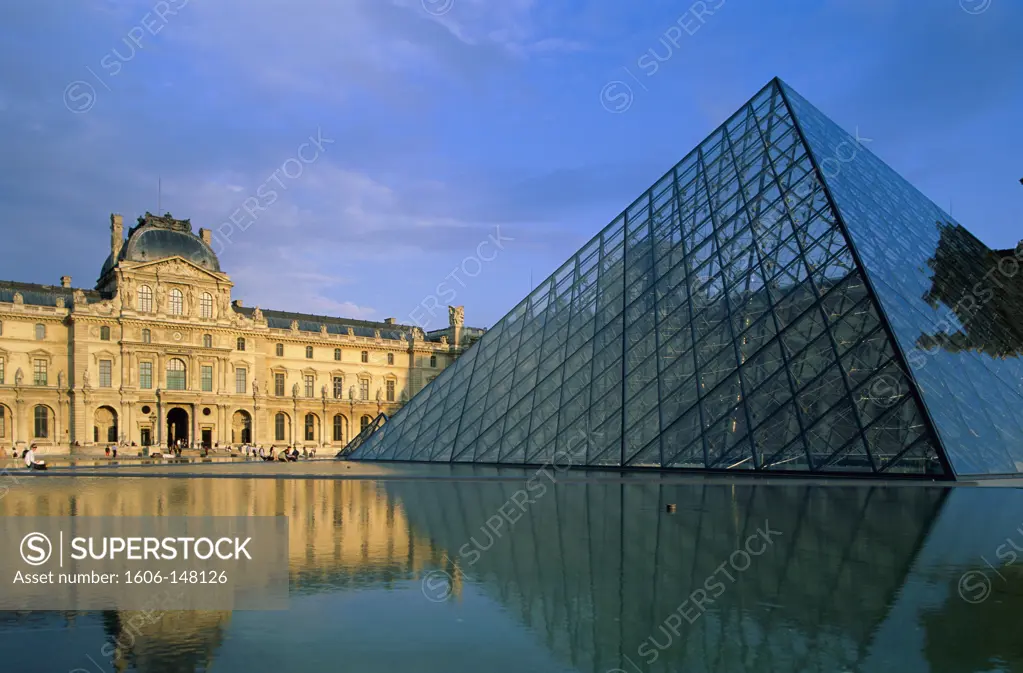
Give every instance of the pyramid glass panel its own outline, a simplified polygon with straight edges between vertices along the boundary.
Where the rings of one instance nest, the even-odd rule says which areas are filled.
[[[1023,417],[1023,363],[1020,358],[1023,305],[1020,265],[1023,249],[998,253],[986,247],[869,150],[870,139],[844,131],[784,83],[782,90],[816,163],[901,353],[898,366],[915,381],[954,472],[959,476],[1023,473],[1023,432],[1018,421]]]
[[[949,297],[958,297],[986,273],[978,261],[996,256],[782,82],[775,79],[572,257],[354,452],[353,459],[615,467],[680,470],[769,471],[773,474],[885,474],[934,478],[1023,471],[1022,368],[1015,355],[1022,340],[1015,286],[992,293],[995,319],[948,310]],[[925,365],[912,366],[917,349]]]

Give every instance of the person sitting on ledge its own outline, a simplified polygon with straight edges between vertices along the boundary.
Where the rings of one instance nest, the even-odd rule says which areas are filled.
[[[46,464],[44,461],[36,459],[35,452],[37,445],[33,444],[24,452],[23,456],[27,468],[33,470],[46,470]]]

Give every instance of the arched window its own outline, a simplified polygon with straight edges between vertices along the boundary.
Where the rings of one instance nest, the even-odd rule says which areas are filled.
[[[387,356],[387,364],[389,365],[393,365],[394,363],[394,354],[392,353],[388,353]]]
[[[203,348],[212,348],[212,336],[206,333],[203,337]]]
[[[151,330],[145,327],[142,331],[142,342],[146,344],[151,343]]]
[[[110,341],[110,330],[109,326],[100,326],[100,339],[104,341]]]
[[[153,291],[148,285],[143,285],[138,288],[137,295],[137,303],[138,311],[143,312],[152,312],[153,308]]]
[[[211,294],[204,292],[200,298],[200,312],[202,318],[213,318],[213,299]]]
[[[369,426],[372,421],[371,417],[367,415],[363,415],[360,420],[360,429],[365,431],[365,428]]]
[[[46,336],[46,328],[45,324],[40,323],[35,325],[35,340],[45,340]]]
[[[368,363],[369,359],[368,355],[368,351],[362,351],[361,354],[361,362],[364,363]]]
[[[48,407],[41,405],[34,407],[34,438],[47,438],[49,433],[49,418]]]
[[[310,413],[305,416],[305,441],[315,441],[315,429],[316,419],[315,415]]]
[[[183,295],[180,289],[174,288],[169,292],[169,313],[172,315],[181,315],[183,312]]]
[[[238,352],[239,351],[245,351],[246,346],[245,339],[240,337],[237,340],[237,344],[236,344]]]
[[[276,348],[275,349],[277,358],[278,357],[283,357],[284,355],[284,345],[282,344],[276,344]]]
[[[2,406],[0,406],[0,439],[5,438],[6,434],[6,423],[5,408]],[[336,418],[335,423],[336,425]]]
[[[437,366],[437,359],[436,355],[431,355],[430,358],[430,367],[432,368],[436,368]]]
[[[286,418],[284,414],[279,411],[275,416],[275,441],[285,441],[285,422]]]
[[[341,361],[342,357],[342,350],[339,348],[335,348],[334,351],[334,360],[337,361]]]
[[[307,360],[308,359],[312,359],[313,357],[313,347],[311,346],[307,346],[305,350]]]
[[[168,390],[186,390],[186,368],[185,364],[181,359],[173,358],[167,363],[167,384],[166,386]]]
[[[338,414],[333,417],[333,442],[344,442],[344,417],[340,414]]]

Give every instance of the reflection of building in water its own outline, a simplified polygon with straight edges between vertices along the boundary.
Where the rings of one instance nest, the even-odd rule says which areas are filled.
[[[483,526],[488,517],[501,510],[521,514],[511,498],[519,486],[464,482],[439,487],[413,482],[390,482],[385,486],[408,510],[414,534],[427,536],[459,560],[459,570],[505,606],[566,662],[582,671],[632,670],[625,657],[651,671],[789,670],[830,672],[856,669],[904,581],[946,495],[944,490],[931,488],[902,489],[859,487],[796,488],[768,486],[678,486],[599,484],[561,486],[527,506],[527,513],[494,534]],[[752,535],[761,546],[748,544],[759,555],[738,555]],[[766,547],[759,542],[765,527],[778,532]],[[664,515],[665,503],[677,503],[677,514]],[[710,588],[716,579],[724,588],[717,596]]]
[[[365,586],[389,586],[393,582],[419,579],[425,570],[440,563],[443,553],[412,534],[404,510],[373,483],[364,481],[235,479],[54,479],[47,479],[43,489],[23,484],[0,498],[0,516],[287,516],[289,520],[289,563],[292,592],[324,591]],[[104,612],[105,642],[125,645],[123,655],[110,657],[119,672],[129,666],[146,673],[205,670],[222,641],[231,613],[203,611],[172,611],[138,629],[130,625],[138,623],[139,611]],[[17,541],[0,539],[3,548],[17,548]],[[460,595],[461,582],[456,580],[451,590]]]
[[[289,520],[289,563],[293,576],[343,579],[346,572],[355,577],[370,569],[386,569],[398,576],[419,572],[434,557],[425,542],[411,536],[404,511],[372,482],[337,480],[196,479],[57,479],[46,479],[45,488],[14,487],[0,502],[0,516],[287,516]]]
[[[1016,357],[1023,351],[1023,271],[1020,267],[1023,255],[1014,250],[991,250],[959,224],[939,223],[940,242],[928,264],[933,271],[932,287],[923,298],[934,308],[944,303],[964,328],[959,332],[954,326],[937,333],[920,335],[918,346],[928,350],[938,347],[950,352],[975,351],[999,358]]]
[[[108,644],[101,652],[118,672],[129,670],[147,673],[175,673],[179,671],[209,670],[224,637],[224,632],[230,620],[231,612],[209,611],[169,611],[150,616],[136,611],[108,611],[103,614],[104,630]]]

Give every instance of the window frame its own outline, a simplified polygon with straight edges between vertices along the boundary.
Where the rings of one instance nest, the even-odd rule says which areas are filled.
[[[211,319],[213,318],[213,298],[211,294],[207,292],[203,292],[200,297],[200,314],[202,318]]]
[[[246,394],[248,385],[247,375],[248,371],[246,367],[236,367],[235,372],[236,394]]]
[[[139,361],[139,388],[145,390],[153,390],[153,378],[154,362],[146,360],[148,361]]]
[[[214,367],[210,364],[200,364],[200,392],[213,392],[214,372]]]
[[[168,314],[175,316],[179,316],[183,315],[184,303],[184,296],[181,290],[177,288],[172,288],[168,294]]]
[[[113,361],[108,359],[99,360],[99,387],[104,388],[112,388]]]
[[[33,386],[48,386],[48,360],[41,358],[33,358]]]
[[[175,391],[188,390],[187,372],[188,368],[187,364],[180,358],[172,358],[167,361],[165,373],[166,377],[166,390],[173,390]],[[181,370],[171,368],[174,363],[180,363]],[[180,377],[181,387],[177,387],[177,382]],[[172,371],[173,373],[173,379],[176,385],[172,385]]]
[[[151,287],[147,285],[140,285],[136,294],[136,307],[139,312],[148,313],[153,313],[153,291]]]

